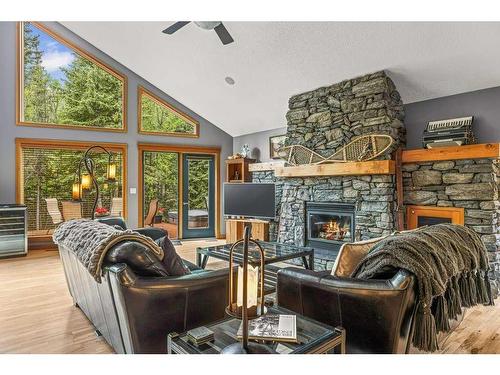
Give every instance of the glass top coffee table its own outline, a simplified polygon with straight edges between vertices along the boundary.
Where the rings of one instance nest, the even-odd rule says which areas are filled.
[[[293,259],[300,258],[305,269],[314,270],[314,249],[309,247],[303,247],[273,242],[257,241],[262,247],[264,251],[264,257],[265,271],[264,275],[265,283],[265,294],[269,294],[275,291],[276,287],[277,277],[276,273],[281,268],[269,265]],[[229,261],[229,255],[232,244],[225,244],[208,247],[198,247],[196,251],[197,255],[197,265],[204,269],[210,257],[216,258],[222,260]],[[249,264],[256,266],[260,266],[260,256],[256,246],[250,242],[249,247]],[[236,248],[233,258],[234,262],[241,265],[243,261],[243,243]]]
[[[296,315],[297,331],[297,343],[286,342],[260,341],[278,354],[304,354],[308,353],[315,354],[334,352],[345,353],[345,331],[341,328],[335,328],[310,319],[283,308],[279,307],[268,307],[268,313],[273,314],[287,314]],[[187,340],[187,333],[180,334],[174,333],[169,334],[167,340],[167,348],[169,354],[218,354],[226,347],[239,341],[236,335],[242,320],[231,317],[224,318],[226,319],[204,326],[214,332],[214,340],[208,343],[197,346]]]

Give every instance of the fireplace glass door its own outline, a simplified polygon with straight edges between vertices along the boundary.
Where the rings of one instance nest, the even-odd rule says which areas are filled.
[[[309,240],[331,241],[352,242],[352,217],[350,215],[319,213],[311,213],[309,216]]]

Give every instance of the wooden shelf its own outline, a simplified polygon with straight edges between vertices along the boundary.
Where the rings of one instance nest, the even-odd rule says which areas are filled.
[[[280,161],[275,161],[258,163],[254,163],[249,165],[249,171],[251,172],[266,171],[273,171],[278,167],[283,167],[286,161],[282,160],[278,160]]]
[[[492,158],[500,158],[500,143],[488,143],[486,144],[480,144],[460,146],[435,148],[431,149],[420,149],[403,151],[402,156],[402,163],[413,163],[431,161],[439,161],[452,160],[469,159]]]
[[[375,160],[377,161],[353,162],[313,165],[307,165],[283,167],[275,167],[275,175],[279,177],[304,177],[327,176],[341,176],[364,175],[386,175],[395,173],[395,162],[392,160]]]

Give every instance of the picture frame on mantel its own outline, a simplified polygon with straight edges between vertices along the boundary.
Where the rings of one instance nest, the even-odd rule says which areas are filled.
[[[276,135],[278,136],[273,136],[269,137],[269,146],[270,158],[273,159],[280,159],[279,154],[278,156],[278,151],[283,145],[286,138],[286,135]]]

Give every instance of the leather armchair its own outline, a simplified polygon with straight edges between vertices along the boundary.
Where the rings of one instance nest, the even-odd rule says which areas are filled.
[[[72,252],[63,246],[58,247],[69,289],[75,305],[79,307],[94,326],[98,334],[102,335],[117,353],[166,353],[167,334],[173,332],[181,332],[224,318],[228,297],[228,269],[213,271],[203,270],[184,260],[185,265],[191,270],[191,274],[183,276],[157,276],[163,267],[158,258],[142,244],[134,241],[126,241],[116,245],[108,251],[103,268],[102,283],[97,283]]]
[[[416,297],[415,292],[415,277],[404,270],[399,270],[393,276],[386,279],[368,280],[332,276],[330,271],[317,272],[295,268],[287,268],[278,271],[277,294],[277,302],[281,306],[331,326],[341,326],[346,329],[346,341],[347,353],[405,353],[409,351]]]
[[[140,228],[134,229],[134,231],[151,238],[154,240],[161,238],[168,235],[168,233],[165,229],[153,227],[146,227],[144,228]],[[95,219],[96,221],[112,226],[119,226],[124,230],[128,229],[125,220],[121,217],[104,217]]]

